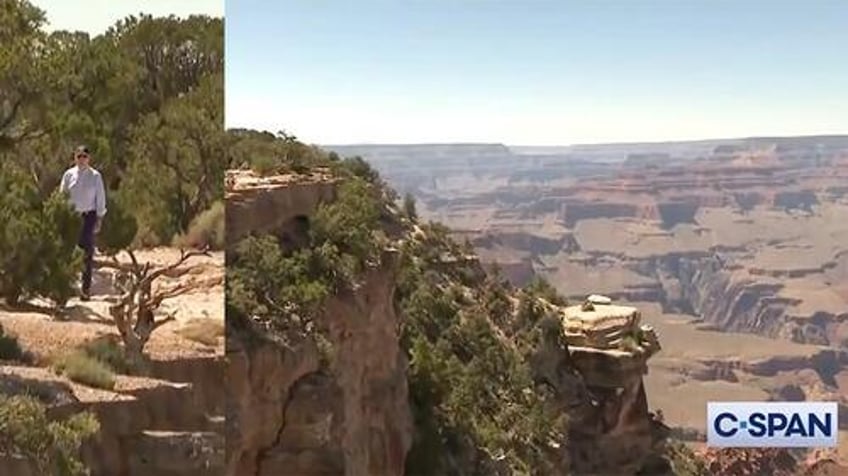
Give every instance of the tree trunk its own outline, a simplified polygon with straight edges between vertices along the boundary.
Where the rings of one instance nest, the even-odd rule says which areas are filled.
[[[145,342],[140,339],[131,331],[125,334],[122,333],[122,337],[124,344],[127,358],[134,367],[138,363],[143,361],[143,350]]]

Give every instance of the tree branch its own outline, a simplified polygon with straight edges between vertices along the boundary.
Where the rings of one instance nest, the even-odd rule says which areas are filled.
[[[209,247],[208,246],[201,250],[195,250],[188,252],[184,250],[180,250],[181,256],[179,260],[172,264],[159,269],[148,275],[144,280],[148,282],[151,282],[163,275],[173,276],[178,267],[190,258],[198,256],[210,256],[209,251]],[[175,276],[175,278],[185,274],[190,270],[186,270]]]
[[[18,97],[16,101],[12,103],[11,109],[7,115],[0,122],[0,130],[5,129],[16,119],[19,110],[24,101],[23,95],[22,97]]]
[[[169,322],[176,321],[175,314],[177,313],[173,313],[167,314],[166,318],[158,321],[154,321],[154,322],[150,330],[151,333],[160,327],[168,323]]]

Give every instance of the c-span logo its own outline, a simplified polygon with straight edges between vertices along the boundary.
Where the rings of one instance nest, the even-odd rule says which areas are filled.
[[[709,402],[707,410],[707,446],[722,447],[837,447],[838,421],[837,415],[838,405],[834,402]]]

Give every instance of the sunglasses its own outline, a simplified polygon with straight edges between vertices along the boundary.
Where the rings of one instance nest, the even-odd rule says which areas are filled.
[[[88,158],[90,157],[89,154],[85,153],[78,153],[80,154],[76,154],[76,158]]]

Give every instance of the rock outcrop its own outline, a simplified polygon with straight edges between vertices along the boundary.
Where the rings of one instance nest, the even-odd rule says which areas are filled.
[[[308,218],[321,202],[332,200],[335,193],[334,180],[320,170],[309,176],[283,176],[261,177],[250,171],[227,171],[226,215],[227,243],[236,244],[248,234],[272,233],[284,240],[292,240],[292,247],[297,245],[303,231],[308,228]]]
[[[581,377],[590,398],[589,402],[571,413],[569,443],[571,470],[576,475],[602,474],[617,475],[635,474],[655,452],[661,441],[655,437],[655,426],[649,411],[642,377],[647,371],[647,360],[660,349],[659,342],[652,328],[640,324],[641,315],[636,308],[613,305],[607,297],[591,296],[583,304],[564,309],[563,326],[572,364]]]

